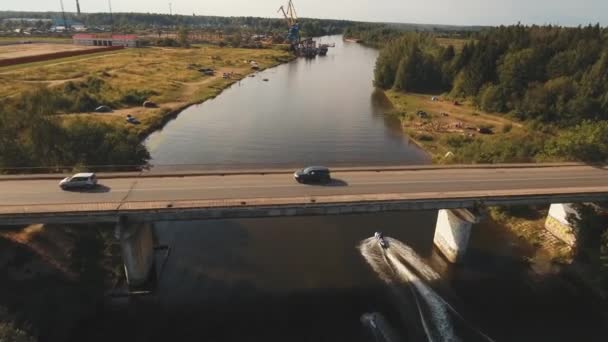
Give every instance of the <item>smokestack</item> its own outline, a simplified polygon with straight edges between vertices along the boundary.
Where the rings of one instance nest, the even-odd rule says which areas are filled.
[[[79,4],[79,0],[76,0],[77,12],[78,15],[82,14],[81,13],[80,5]]]

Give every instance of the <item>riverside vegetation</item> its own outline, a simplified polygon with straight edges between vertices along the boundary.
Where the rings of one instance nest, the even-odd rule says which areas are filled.
[[[490,163],[568,161],[603,163],[608,159],[608,30],[598,25],[574,28],[517,25],[487,29],[471,35],[457,47],[427,33],[406,33],[379,44],[382,48],[375,69],[375,85],[386,90],[387,96],[394,106],[393,114],[400,118],[406,131],[433,155],[435,163]],[[579,216],[570,218],[578,242],[570,256],[558,255],[554,258],[560,263],[573,256],[575,263],[568,267],[577,269],[606,298],[608,291],[608,225],[603,204],[578,205]],[[491,208],[491,220],[510,229],[519,236],[532,242],[541,231],[544,220],[536,220],[529,230],[528,217],[520,212],[544,212],[546,208]],[[379,37],[392,37],[394,33],[384,32]]]
[[[32,167],[43,167],[42,171],[71,169],[92,169],[88,165],[135,165],[145,168],[150,156],[141,139],[150,131],[161,126],[166,119],[188,105],[214,97],[227,87],[252,72],[249,60],[255,60],[261,70],[288,61],[292,56],[280,48],[258,49],[239,49],[200,44],[189,48],[156,48],[134,49],[0,68],[0,168],[7,172],[33,171]],[[0,258],[0,264],[6,271],[0,283],[5,296],[0,299],[0,341],[67,340],[99,311],[104,301],[105,291],[124,279],[119,248],[113,236],[111,226],[92,225],[88,228],[63,226],[33,226],[22,229],[0,230],[0,244],[5,252]],[[91,113],[98,105],[109,105],[115,110],[111,113]],[[126,124],[125,114],[134,115],[142,122],[138,125]],[[205,76],[197,70],[208,67],[216,69],[216,76]],[[142,103],[147,100],[155,101],[159,108],[143,108]]]
[[[476,34],[457,51],[452,45],[441,46],[432,34],[418,33],[403,34],[382,49],[375,70],[375,82],[378,87],[391,90],[389,95],[406,127],[415,127],[407,121],[431,123],[443,114],[436,112],[421,120],[417,119],[415,108],[424,110],[427,105],[420,98],[412,97],[412,93],[441,94],[440,99],[451,102],[444,115],[450,115],[452,110],[460,112],[462,119],[476,121],[477,117],[492,113],[499,127],[486,127],[496,131],[494,135],[468,134],[464,132],[447,132],[443,134],[419,134],[413,136],[440,146],[439,152],[452,151],[455,156],[450,162],[490,163],[559,160],[603,162],[608,156],[608,31],[598,25],[578,28],[566,28],[550,26],[528,27],[519,25],[485,30]]]
[[[140,141],[148,133],[160,127],[171,115],[192,104],[202,102],[217,95],[224,89],[252,72],[249,61],[254,59],[262,70],[291,59],[289,53],[279,48],[263,49],[238,49],[204,45],[190,48],[159,48],[127,49],[111,53],[9,67],[0,69],[0,168],[8,168],[38,166],[53,167],[68,165],[145,165],[150,156]],[[107,105],[115,110],[111,113],[91,113],[99,105]],[[207,76],[197,70],[201,68],[213,68],[217,73],[213,76]],[[137,125],[128,124],[125,119],[128,114],[135,116],[141,123]],[[143,108],[142,103],[147,100],[155,102],[159,108]],[[223,78],[224,73],[231,75]]]

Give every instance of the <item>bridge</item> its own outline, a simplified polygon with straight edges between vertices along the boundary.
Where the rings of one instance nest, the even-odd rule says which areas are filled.
[[[568,224],[566,217],[570,210],[566,203],[608,201],[608,168],[576,164],[546,164],[528,165],[507,164],[483,166],[432,166],[335,169],[332,174],[333,182],[326,185],[305,185],[296,183],[292,176],[293,170],[212,171],[208,172],[154,172],[97,174],[101,185],[96,189],[88,191],[61,191],[58,185],[61,175],[28,175],[0,176],[0,225],[24,225],[36,223],[75,223],[114,222],[119,227],[149,227],[151,222],[181,220],[252,218],[288,216],[333,215],[411,210],[440,210],[434,242],[450,261],[459,261],[468,243],[471,227],[479,218],[473,209],[501,205],[552,204],[548,226],[555,226],[556,231],[563,231]],[[141,230],[132,228],[129,238]]]
[[[153,222],[157,221],[319,215],[335,215],[357,213],[408,210],[470,208],[481,205],[509,205],[601,201],[608,197],[608,169],[574,164],[549,164],[545,165],[440,166],[336,169],[333,174],[334,181],[327,185],[303,185],[295,182],[291,170],[270,170],[219,172],[129,173],[99,174],[100,187],[89,191],[63,191],[57,186],[62,175],[0,176],[0,225],[19,225],[37,223],[72,223],[117,222],[120,216],[136,222]]]

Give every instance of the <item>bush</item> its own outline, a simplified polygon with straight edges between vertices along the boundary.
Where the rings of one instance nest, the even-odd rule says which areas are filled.
[[[86,92],[79,92],[76,96],[72,101],[72,105],[70,111],[71,112],[87,112],[94,111],[97,107],[101,105],[98,101]]]
[[[159,39],[155,41],[156,46],[167,47],[179,47],[180,45],[178,41],[174,39],[166,37],[166,38]]]
[[[472,138],[462,135],[449,135],[444,138],[444,143],[449,146],[457,149],[462,147],[467,144],[471,143],[473,140]]]
[[[92,93],[99,93],[105,85],[105,81],[102,79],[95,77],[88,77],[86,81],[82,84],[82,87],[86,88]]]
[[[9,167],[33,165],[40,166],[73,165],[80,163],[87,165],[145,165],[150,157],[148,152],[137,136],[124,129],[118,129],[111,125],[79,120],[65,126],[56,120],[50,117],[55,111],[47,109],[56,105],[49,98],[48,90],[30,93],[27,101],[20,99],[13,99],[0,103],[0,166]],[[85,100],[80,105],[85,105]]]
[[[421,141],[425,141],[427,142],[435,140],[433,139],[435,138],[431,135],[427,134],[420,134],[417,136],[417,140]]]
[[[608,121],[593,122],[591,121],[586,121],[570,130],[560,134],[549,142],[545,151],[546,155],[571,161],[596,162],[605,162],[608,158]]]
[[[151,96],[157,94],[153,91],[145,90],[128,90],[121,98],[120,102],[127,105],[140,106]]]
[[[480,139],[474,140],[470,143],[463,145],[454,152],[456,155],[455,162],[468,163],[485,163],[489,164],[498,163],[521,162],[533,162],[538,154],[544,149],[544,143],[542,139],[531,136],[517,138],[497,140],[498,139]]]

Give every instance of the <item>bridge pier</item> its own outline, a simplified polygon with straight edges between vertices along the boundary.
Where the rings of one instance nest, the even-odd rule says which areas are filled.
[[[578,215],[572,204],[568,203],[557,203],[555,204],[551,204],[545,223],[545,229],[557,238],[570,246],[574,246],[576,242],[576,237],[574,233],[573,228],[568,221],[568,215]]]
[[[445,256],[447,260],[453,263],[458,263],[462,261],[468,247],[471,233],[472,225],[479,222],[479,216],[467,209],[440,209],[438,215],[434,238],[434,244],[441,252]]]
[[[154,242],[151,223],[130,223],[122,217],[116,227],[115,235],[120,242],[126,278],[129,287],[135,287],[143,285],[149,280],[154,264]]]

